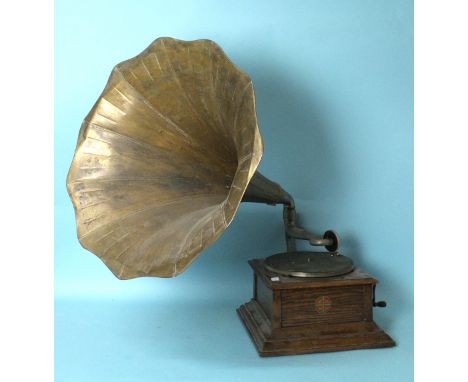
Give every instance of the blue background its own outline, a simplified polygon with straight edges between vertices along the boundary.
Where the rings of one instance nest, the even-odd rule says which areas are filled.
[[[410,381],[413,373],[413,2],[381,0],[299,1],[60,1],[55,4],[55,287],[55,355],[56,381],[254,381],[293,380],[354,381]],[[252,276],[246,260],[267,256],[284,249],[281,206],[243,204],[231,226],[215,244],[208,248],[186,272],[174,279],[143,278],[119,282],[98,258],[81,248],[76,237],[73,208],[66,192],[65,180],[81,122],[101,92],[114,65],[139,53],[160,35],[189,40],[208,37],[222,46],[230,58],[252,76],[256,91],[259,123],[266,147],[259,171],[281,184],[295,197],[302,224],[320,233],[329,228],[337,229],[343,239],[342,252],[381,280],[376,296],[389,302],[387,309],[375,309],[375,320],[398,342],[395,348],[269,358],[259,358],[234,309],[251,297]]]

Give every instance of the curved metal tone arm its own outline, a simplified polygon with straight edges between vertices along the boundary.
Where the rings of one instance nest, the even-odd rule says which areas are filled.
[[[300,239],[309,241],[310,245],[315,246],[332,246],[334,241],[330,238],[326,238],[315,234],[303,228],[297,226],[295,222],[296,218],[296,210],[288,205],[284,205],[283,214],[284,221],[286,233],[286,238],[288,245],[288,252],[291,245],[287,239]],[[292,250],[296,250],[293,247]]]
[[[285,231],[287,247],[287,252],[292,252],[296,250],[296,246],[295,239],[307,240],[312,246],[325,246],[328,251],[336,251],[339,246],[339,236],[333,231],[328,231],[322,236],[317,235],[307,230],[296,225],[296,213],[294,200],[291,195],[284,190],[281,186],[265,177],[257,171],[252,178],[249,184],[242,200],[244,202],[253,202],[271,204],[269,205],[283,204],[283,218],[285,226]]]

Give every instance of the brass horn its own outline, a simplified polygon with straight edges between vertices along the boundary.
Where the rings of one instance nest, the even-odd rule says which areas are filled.
[[[250,77],[229,60],[220,47],[210,40],[184,41],[168,38],[159,38],[140,54],[115,66],[103,92],[82,124],[74,157],[67,178],[67,188],[75,209],[78,237],[83,247],[96,254],[119,279],[128,279],[143,276],[173,277],[184,271],[206,247],[219,238],[231,222],[241,201],[284,205],[285,232],[288,252],[295,252],[295,239],[306,239],[313,245],[323,246],[336,254],[339,243],[338,235],[329,230],[321,237],[295,225],[295,208],[293,198],[279,186],[256,171],[263,152],[263,145],[256,118],[254,89]]]

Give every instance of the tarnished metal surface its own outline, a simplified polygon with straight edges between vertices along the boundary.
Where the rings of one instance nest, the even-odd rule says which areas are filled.
[[[295,203],[293,197],[288,193],[277,183],[270,180],[257,171],[252,178],[246,190],[242,200],[244,202],[251,202],[271,204],[271,205],[280,204],[284,204],[283,215],[287,248],[288,252],[293,252],[297,249],[295,239],[307,240],[311,246],[325,246],[328,251],[333,252],[337,251],[339,247],[340,241],[338,234],[331,230],[326,231],[322,236],[314,234],[307,230],[296,225],[296,216]]]
[[[349,258],[336,253],[320,252],[288,252],[274,255],[265,259],[265,265],[267,269],[276,273],[288,276],[305,277],[330,277],[345,274],[351,272],[354,268],[353,261]]]
[[[183,41],[170,38],[159,38],[139,55],[118,65],[113,69],[105,89],[84,121],[79,136],[75,154],[67,179],[67,188],[75,208],[79,241],[84,247],[99,256],[118,278],[127,279],[142,276],[172,277],[184,271],[200,252],[220,236],[232,220],[262,156],[263,146],[256,119],[254,91],[250,77],[232,63],[219,46],[210,40]]]
[[[320,236],[296,225],[295,201],[281,186],[255,171],[264,150],[256,119],[254,91],[251,78],[230,61],[218,45],[209,40],[183,41],[170,38],[159,38],[139,55],[115,66],[102,94],[84,121],[80,132],[74,158],[67,179],[67,187],[75,209],[79,241],[84,247],[99,256],[118,278],[127,279],[142,276],[173,277],[185,270],[203,249],[217,239],[231,222],[241,201],[284,205],[285,234],[288,252],[295,256],[295,239],[307,240],[311,245],[324,246],[330,251],[337,251],[339,243],[338,235],[331,230]]]

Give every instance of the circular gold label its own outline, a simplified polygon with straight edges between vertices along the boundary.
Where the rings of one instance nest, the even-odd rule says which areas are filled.
[[[318,313],[324,313],[328,312],[331,308],[332,306],[332,302],[330,298],[326,296],[321,296],[315,299],[315,308]]]

